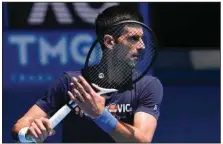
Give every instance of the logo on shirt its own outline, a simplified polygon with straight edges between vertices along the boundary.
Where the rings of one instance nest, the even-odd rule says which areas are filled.
[[[113,116],[117,118],[117,119],[126,118],[126,114],[124,113],[129,113],[131,114],[133,110],[132,109],[131,105],[129,104],[119,104],[111,103],[113,104],[108,104],[110,105],[106,106],[106,108]]]
[[[127,118],[127,115],[131,115],[133,110],[132,109],[131,105],[129,104],[118,104],[112,103],[105,107],[112,115],[118,119],[125,118]],[[81,117],[85,116],[83,115],[87,116],[87,114],[82,110],[81,109],[79,106],[76,106],[74,109],[75,114],[80,116]]]
[[[158,110],[156,109],[158,108],[156,104],[154,107],[154,110]]]

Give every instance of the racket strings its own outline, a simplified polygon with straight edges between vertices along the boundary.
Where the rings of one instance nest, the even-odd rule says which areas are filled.
[[[114,57],[110,57],[110,63],[108,65],[103,65],[103,64],[99,67],[98,67],[97,71],[99,76],[104,70],[104,69],[108,69],[107,73],[105,75],[107,75],[108,77],[107,77],[109,80],[109,75],[110,75],[110,83],[109,83],[106,81],[102,81],[103,83],[101,85],[111,84],[110,88],[111,87],[114,87],[118,85],[120,85],[121,82],[122,85],[126,85],[126,83],[130,83],[130,79],[132,76],[130,72],[127,75],[127,69],[129,69],[129,67],[127,63],[123,63],[123,62],[117,60],[113,60],[116,54],[113,53],[110,55],[114,56]],[[94,81],[98,78],[96,77],[92,79],[94,80],[92,81]],[[123,67],[121,68],[120,69],[120,64]],[[108,73],[110,73],[109,72],[114,74],[108,74]],[[119,68],[115,67],[118,66],[119,66]],[[116,76],[111,76],[111,75],[115,75]],[[110,70],[113,69],[115,70]],[[117,47],[119,47],[118,45]],[[124,74],[123,72],[124,70]],[[110,67],[109,65],[110,64]],[[118,83],[120,84],[117,84]]]
[[[103,65],[103,63],[100,67],[99,66],[97,70],[96,70],[98,74],[98,76],[105,70],[103,69],[107,69],[106,68],[107,67],[109,66],[107,65]],[[122,76],[123,76],[123,72],[121,70],[118,74],[116,70],[117,75],[116,74],[116,78],[115,76],[113,82],[114,80],[114,82],[119,80],[123,78],[119,78]],[[123,25],[121,26],[116,26],[117,30],[113,33],[115,34],[111,34],[115,37],[117,37],[118,34],[119,36],[120,32],[119,33],[120,29],[124,26]],[[119,65],[119,62],[118,61],[114,61],[113,60],[112,65]],[[97,77],[93,77],[92,80],[92,81],[96,81],[96,79],[99,79]],[[127,63],[126,65],[122,63],[122,67],[125,67],[127,70]],[[108,81],[105,81],[101,84],[99,85],[106,85],[107,82]],[[100,42],[103,43],[103,41],[101,38]],[[115,86],[114,84],[109,87],[113,87]],[[110,74],[106,74],[104,75],[108,75]],[[129,78],[131,77],[130,75]],[[111,84],[110,82],[109,84]],[[106,87],[108,86],[104,86]],[[110,68],[107,68],[108,69]]]
[[[143,39],[143,41],[147,47],[150,47],[148,48],[152,50],[151,51],[147,51],[149,50],[143,52],[144,54],[142,55],[145,55],[149,57],[152,55],[153,57],[155,53],[155,51],[154,46],[155,48],[155,42],[153,37],[152,36],[151,32],[147,30],[142,30],[145,32],[146,31],[150,33],[146,35],[150,35],[146,37],[145,34],[142,39]],[[140,63],[138,63],[137,67],[142,67],[140,66],[145,65],[149,63],[147,62],[142,63],[144,62]],[[144,59],[142,57],[142,56],[138,58]],[[147,59],[151,61],[153,60],[151,59]],[[120,28],[122,27],[124,26],[120,26]],[[148,42],[148,46],[147,44]],[[145,40],[146,39],[148,40]]]
[[[103,66],[99,67],[101,68],[96,71],[102,71],[102,69],[106,68],[102,65]],[[118,77],[116,77],[116,79],[121,79]],[[153,52],[152,50],[149,55]],[[113,64],[115,65],[114,62]],[[142,62],[141,64],[143,64]],[[93,80],[95,80],[94,78]],[[104,85],[103,83],[102,85]],[[116,62],[117,64],[117,61]],[[124,66],[124,65],[123,64],[123,66]]]
[[[123,76],[123,72],[119,70],[120,71],[110,70],[109,72],[109,69],[111,69],[111,66],[105,65],[101,64],[103,65],[98,66],[95,72],[95,74],[91,73],[92,77],[92,81],[96,83],[98,83],[99,86],[108,87],[116,87],[116,84],[113,82],[118,82],[118,80],[124,79],[122,78]],[[114,65],[119,64],[117,63],[119,62],[115,62],[115,64],[114,63],[113,61],[113,65]],[[127,66],[123,65],[121,66],[125,67]],[[106,80],[103,80],[103,78],[106,78]],[[125,76],[126,79],[129,78]],[[100,79],[102,80],[98,80],[98,78]],[[112,68],[115,69],[115,67]],[[124,84],[124,82],[121,83]],[[106,71],[107,69],[108,71]],[[114,74],[111,74],[112,73]]]
[[[104,55],[106,55],[111,56],[106,59],[109,61],[109,64],[103,64],[101,63],[102,59],[102,56],[99,61],[99,62],[94,65],[90,65],[89,67],[94,67],[95,65],[95,69],[89,70],[89,75],[91,75],[90,81],[94,83],[95,83],[101,87],[108,88],[115,88],[121,86],[127,85],[128,83],[131,84],[133,76],[136,80],[146,69],[151,62],[152,64],[152,58],[154,57],[155,53],[155,41],[153,37],[153,35],[151,31],[143,27],[143,31],[144,35],[142,38],[142,43],[138,42],[140,45],[144,45],[145,49],[140,52],[139,56],[134,69],[130,69],[129,64],[117,59],[118,59],[118,55],[123,55],[127,54],[121,44],[116,44],[115,48],[111,50],[106,51],[102,51],[103,39],[99,39],[100,44],[98,44],[97,48],[94,48],[94,50],[99,52],[99,51]],[[112,29],[107,32],[110,34],[115,38],[118,38],[121,33],[123,32],[124,24],[120,24],[122,25],[117,25]],[[119,50],[120,51],[115,51],[118,49],[123,49],[123,51]],[[121,41],[125,39],[123,38],[118,40]],[[133,46],[134,45],[129,45],[129,47]]]
[[[142,57],[145,57],[145,55],[149,57],[152,55],[154,56],[155,53],[155,49],[153,47],[154,47],[154,41],[152,41],[152,38],[149,38],[149,40],[151,40],[151,41],[148,42],[151,43],[151,46],[149,45],[151,47],[151,50],[147,51],[144,52],[143,56],[139,57],[143,59]],[[144,63],[143,62],[142,63],[138,63],[138,65],[137,65],[138,67],[142,66],[143,64],[147,64],[147,62],[144,62]],[[152,61],[152,59],[146,59]],[[151,42],[152,41],[152,42]]]

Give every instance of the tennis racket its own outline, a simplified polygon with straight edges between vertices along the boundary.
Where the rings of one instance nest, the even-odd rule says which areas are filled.
[[[134,84],[145,76],[149,71],[155,59],[157,51],[157,41],[155,36],[152,30],[146,25],[138,21],[130,20],[125,20],[116,23],[110,26],[106,31],[107,40],[104,36],[103,38],[98,37],[94,42],[88,52],[85,63],[84,67],[82,70],[82,74],[92,87],[100,91],[97,93],[108,98],[110,93],[132,89],[133,84]],[[73,108],[78,105],[71,100],[69,103],[65,105],[60,109],[49,119],[52,124],[52,128],[56,127],[71,111],[71,107]],[[98,59],[97,61],[93,60],[96,56]],[[108,39],[113,39],[114,41],[112,42]],[[28,139],[32,139],[31,137]]]

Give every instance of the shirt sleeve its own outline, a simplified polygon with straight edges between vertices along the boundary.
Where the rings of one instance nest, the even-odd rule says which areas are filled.
[[[160,106],[162,101],[163,95],[163,87],[160,81],[156,78],[155,78],[151,81],[145,86],[140,94],[139,99],[138,106],[136,110],[136,112],[144,112],[150,114],[156,118],[158,120],[160,113]]]
[[[51,116],[58,110],[66,103],[69,101],[67,94],[68,89],[69,91],[69,86],[68,86],[71,81],[71,78],[65,73],[63,73],[58,80],[55,81],[48,89],[42,97],[37,100],[36,105],[38,106],[45,112],[50,116]]]

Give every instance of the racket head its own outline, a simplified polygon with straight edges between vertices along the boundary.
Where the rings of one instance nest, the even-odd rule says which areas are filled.
[[[85,63],[82,73],[87,80],[90,84],[95,84],[102,88],[122,90],[131,89],[133,84],[134,84],[145,76],[148,72],[152,66],[156,57],[158,45],[156,36],[150,27],[138,21],[130,20],[125,20],[114,24],[109,27],[106,31],[107,32],[106,36],[110,37],[111,36],[115,42],[111,43],[112,42],[106,40],[105,35],[102,38],[98,37],[94,42],[88,52]],[[97,61],[91,61],[95,58],[93,57],[97,57]]]

